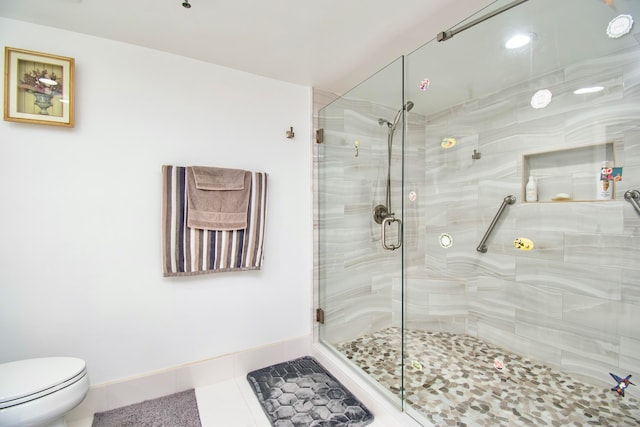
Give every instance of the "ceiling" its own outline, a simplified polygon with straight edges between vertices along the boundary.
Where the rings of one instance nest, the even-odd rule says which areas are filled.
[[[629,14],[640,20],[640,0],[530,0],[504,13],[493,17],[456,35],[446,42],[430,42],[405,56],[404,70],[405,86],[404,99],[415,101],[414,113],[427,115],[525,83],[530,81],[535,89],[535,80],[561,70],[574,70],[586,61],[606,62],[605,58],[618,52],[636,52],[640,51],[640,25],[634,24],[630,33],[618,38],[609,38],[606,31],[611,20],[619,14]],[[367,100],[375,104],[396,107],[403,103],[403,89],[391,83],[399,80],[398,67],[388,67],[348,93],[348,98]],[[584,76],[584,85],[602,85],[616,73],[620,74],[621,70],[604,66],[598,76]],[[509,50],[503,45],[512,35],[524,32],[532,36],[532,42],[518,49]],[[472,22],[492,9],[511,2],[501,1],[473,16],[463,24]],[[427,91],[420,89],[420,82],[426,78],[431,81]]]
[[[490,2],[490,0],[456,0],[456,7],[452,9],[450,0],[403,0],[399,2],[384,0],[235,0],[231,1],[189,0],[191,8],[182,7],[183,0],[0,0],[0,16],[63,29],[141,46],[184,56],[275,79],[339,93],[344,92],[402,54],[410,52]]]
[[[379,71],[402,55],[407,55],[408,99],[418,98],[418,81],[427,76],[435,83],[430,90],[431,104],[420,103],[414,111],[425,114],[501,88],[591,58],[640,44],[640,27],[635,24],[631,36],[615,40],[609,39],[604,32],[607,24],[618,12],[640,16],[640,0],[531,0],[506,13],[493,18],[443,43],[428,43],[437,33],[455,26],[475,14],[474,18],[509,2],[505,0],[493,4],[493,0],[455,0],[455,8],[451,0],[403,0],[393,3],[388,0],[226,0],[188,0],[192,8],[181,7],[184,0],[0,0],[0,16],[63,29],[155,49],[279,80],[342,94],[355,87],[350,96],[392,106],[401,104],[398,89],[399,74],[392,67]],[[535,41],[524,50],[508,53],[503,50],[504,39],[510,34],[523,29],[537,35]],[[377,72],[377,76],[356,87]]]

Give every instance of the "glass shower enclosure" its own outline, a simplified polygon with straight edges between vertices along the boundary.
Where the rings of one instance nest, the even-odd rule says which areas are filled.
[[[391,398],[402,389],[402,360],[401,353],[403,249],[399,247],[402,237],[402,217],[404,212],[400,188],[403,181],[403,139],[404,135],[403,58],[399,58],[342,97],[321,110],[318,121],[322,132],[322,142],[316,145],[316,163],[317,244],[316,269],[319,282],[319,306],[321,322],[318,339],[332,348],[350,343],[353,338],[364,336],[392,326],[387,339],[391,341],[371,351],[381,350],[380,357],[392,365],[379,368],[379,372],[391,372],[391,390],[382,384],[379,388]],[[338,354],[347,356],[346,349],[339,347]]]
[[[315,146],[316,200],[316,264],[321,343],[423,425],[463,422],[469,425],[552,425],[573,424],[636,425],[640,423],[639,391],[624,379],[640,377],[640,152],[640,32],[633,20],[640,18],[640,3],[636,0],[531,0],[514,2],[498,1],[394,62],[319,111],[318,120],[324,138]]]

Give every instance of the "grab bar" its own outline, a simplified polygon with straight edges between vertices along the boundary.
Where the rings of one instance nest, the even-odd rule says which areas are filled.
[[[512,195],[507,195],[504,199],[498,211],[493,219],[481,241],[476,249],[478,252],[485,253],[487,252],[486,242],[493,230],[498,220],[502,214],[507,204],[511,205],[516,202],[516,197]]]
[[[629,190],[625,192],[624,196],[625,200],[629,201],[633,206],[636,211],[640,214],[640,203],[639,205],[640,197],[640,191],[638,190]]]
[[[401,247],[402,241],[402,221],[392,216],[388,216],[383,220],[381,225],[382,229],[382,234],[381,239],[382,247],[387,250],[391,250],[392,251]],[[398,222],[398,239],[395,245],[394,244],[388,245],[386,243],[386,225],[389,224],[389,225],[393,222]]]

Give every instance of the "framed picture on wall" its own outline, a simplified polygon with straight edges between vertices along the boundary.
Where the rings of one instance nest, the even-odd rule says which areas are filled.
[[[9,121],[70,127],[74,127],[74,59],[50,54],[5,47],[4,94],[4,120]]]

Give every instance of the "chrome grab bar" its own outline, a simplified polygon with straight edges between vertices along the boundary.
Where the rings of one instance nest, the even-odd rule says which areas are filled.
[[[391,250],[392,251],[401,247],[402,241],[402,221],[392,216],[389,216],[383,219],[381,226],[382,228],[382,234],[381,239],[382,247],[387,250]],[[394,222],[398,222],[398,239],[395,245],[387,245],[386,240],[386,224],[390,225]]]
[[[478,252],[485,253],[487,252],[486,242],[493,230],[498,220],[502,214],[507,204],[511,205],[516,202],[516,197],[512,195],[507,195],[504,199],[498,211],[493,219],[481,241],[476,249]]]
[[[639,205],[640,197],[640,191],[638,190],[629,190],[625,192],[624,196],[625,200],[629,201],[633,206],[636,211],[640,214],[640,203]]]

